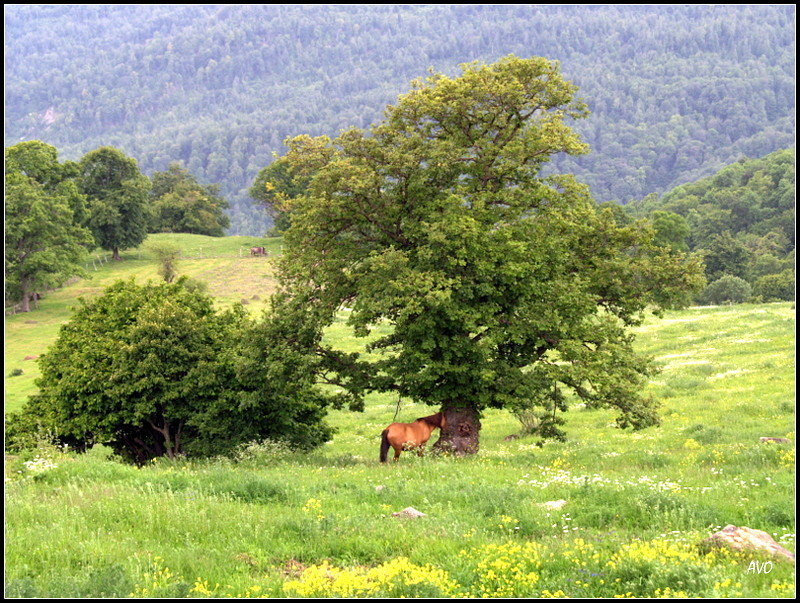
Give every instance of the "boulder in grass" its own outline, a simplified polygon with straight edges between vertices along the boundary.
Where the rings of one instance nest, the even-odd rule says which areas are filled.
[[[780,437],[760,437],[760,442],[763,443],[769,442],[780,443],[789,443],[790,441],[789,439]]]
[[[400,511],[391,514],[395,517],[404,518],[417,518],[426,516],[426,514],[416,510],[412,507],[408,507]]]
[[[740,527],[729,525],[704,540],[702,544],[708,547],[725,546],[736,551],[759,551],[766,552],[788,561],[795,562],[795,554],[781,546],[766,532],[746,527]]]

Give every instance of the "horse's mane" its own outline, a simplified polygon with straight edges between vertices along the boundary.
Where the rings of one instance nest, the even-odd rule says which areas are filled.
[[[431,425],[435,427],[440,427],[441,423],[441,418],[442,412],[430,416],[422,417],[415,420],[418,421],[422,421]]]

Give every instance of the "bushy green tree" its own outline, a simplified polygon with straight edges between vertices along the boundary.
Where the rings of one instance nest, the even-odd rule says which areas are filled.
[[[753,294],[764,301],[791,301],[795,300],[796,294],[796,284],[795,271],[792,269],[787,269],[777,273],[762,276],[756,280],[753,289]]]
[[[270,315],[257,322],[243,334],[237,366],[237,377],[240,391],[239,408],[248,418],[247,422],[235,425],[243,441],[267,438],[285,441],[295,448],[309,450],[331,439],[334,432],[324,421],[327,406],[341,408],[345,401],[343,396],[324,391],[317,385],[322,359],[314,352],[322,334],[312,326],[317,323],[306,319],[309,308],[285,305],[279,299],[275,299]],[[224,418],[217,423],[217,428],[227,432],[234,427],[225,422]]]
[[[368,344],[378,360],[357,358],[309,341],[341,386],[357,398],[364,390],[390,391],[440,408],[449,419],[437,446],[465,453],[477,451],[480,412],[487,408],[535,407],[541,415],[540,434],[560,436],[558,410],[565,410],[565,393],[570,390],[589,403],[618,409],[620,426],[644,427],[658,422],[654,403],[640,393],[653,367],[633,350],[629,326],[638,324],[647,305],[664,308],[685,302],[702,281],[700,262],[654,242],[652,228],[640,222],[620,226],[613,211],[598,208],[584,187],[569,176],[543,176],[540,171],[555,153],[580,154],[588,150],[565,120],[586,116],[586,106],[574,97],[577,88],[562,78],[557,63],[541,58],[508,57],[490,65],[467,64],[458,78],[433,73],[386,110],[386,119],[368,131],[346,130],[337,139],[298,137],[291,141],[287,158],[294,173],[310,175],[308,191],[294,200],[282,268],[282,283],[289,307],[315,309],[306,316],[320,329],[332,321],[340,306],[352,307],[348,320],[356,335],[368,335],[376,323],[391,324],[391,333]]]
[[[751,253],[745,245],[727,230],[713,236],[705,249],[706,272],[710,281],[716,280],[725,275],[732,275],[741,278],[745,276],[748,264],[751,259]]]
[[[655,231],[655,236],[654,240],[657,244],[670,247],[679,251],[686,251],[688,247],[686,240],[690,233],[690,229],[686,219],[682,216],[673,212],[655,211],[651,217]]]
[[[733,275],[723,275],[720,278],[709,284],[700,296],[701,302],[716,305],[728,303],[742,303],[749,300],[752,294],[752,288],[748,282],[743,279]]]
[[[9,421],[12,440],[19,441],[20,435],[40,428],[57,434],[62,441],[81,447],[104,442],[126,457],[138,462],[161,456],[221,454],[250,439],[280,439],[308,449],[325,441],[331,432],[321,423],[325,413],[289,384],[276,384],[276,395],[265,388],[253,396],[252,378],[239,379],[239,365],[245,360],[256,374],[281,373],[270,364],[259,363],[253,368],[250,349],[243,358],[241,343],[251,326],[241,306],[220,313],[214,310],[212,297],[184,287],[183,279],[175,283],[137,285],[132,281],[119,281],[98,298],[84,303],[61,329],[55,344],[39,359],[42,376],[36,381],[40,392],[31,398],[24,410]]]
[[[5,299],[7,303],[20,303],[22,312],[29,312],[31,299],[43,290],[60,286],[69,278],[83,273],[82,262],[94,242],[90,232],[80,224],[85,198],[79,192],[74,179],[76,172],[74,164],[60,164],[57,159],[57,149],[39,141],[27,141],[5,149]]]
[[[249,196],[260,204],[267,212],[273,223],[272,234],[279,234],[288,229],[291,224],[290,212],[292,200],[302,194],[308,186],[308,177],[292,175],[290,163],[283,157],[276,157],[271,164],[260,170],[253,184],[248,191]]]
[[[149,181],[139,170],[136,160],[112,147],[102,147],[86,154],[80,161],[80,189],[87,196],[89,203],[89,213],[88,224],[99,246],[112,252],[113,259],[120,260],[119,251],[138,246],[146,237],[150,214],[148,202]]]
[[[212,236],[223,236],[225,230],[231,223],[224,211],[229,205],[219,194],[219,187],[215,185],[202,185],[186,170],[176,163],[172,163],[166,172],[155,172],[151,180],[152,220],[150,232],[171,232],[197,234]]]

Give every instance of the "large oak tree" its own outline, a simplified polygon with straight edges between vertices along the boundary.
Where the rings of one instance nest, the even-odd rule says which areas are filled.
[[[350,307],[348,322],[358,336],[369,336],[376,324],[390,325],[390,334],[368,340],[369,357],[341,353],[318,343],[314,349],[322,381],[339,384],[356,399],[366,391],[388,391],[441,408],[449,423],[435,446],[464,454],[477,451],[481,411],[488,408],[535,408],[540,416],[539,431],[542,436],[561,436],[559,411],[565,410],[568,391],[590,404],[619,410],[618,425],[640,428],[657,423],[656,402],[641,395],[652,364],[634,351],[629,327],[640,322],[648,306],[657,310],[685,303],[702,281],[700,261],[655,242],[653,229],[643,223],[618,224],[613,211],[597,207],[586,188],[569,175],[544,175],[542,169],[556,153],[581,154],[589,150],[565,122],[588,115],[586,105],[575,97],[576,87],[561,77],[558,64],[542,58],[521,59],[511,56],[490,65],[467,64],[458,78],[435,73],[413,84],[412,90],[386,109],[384,120],[367,131],[349,129],[333,140],[303,136],[291,140],[286,158],[296,179],[309,180],[308,191],[290,202],[291,228],[286,232],[282,275],[283,291],[274,308],[296,318],[300,311],[321,330],[334,320],[338,308]]]

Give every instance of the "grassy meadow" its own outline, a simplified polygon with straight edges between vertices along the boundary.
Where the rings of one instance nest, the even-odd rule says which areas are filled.
[[[274,443],[254,445],[229,458],[154,462],[142,468],[123,464],[101,446],[81,455],[42,444],[39,450],[5,459],[5,595],[14,597],[794,597],[794,565],[761,556],[703,550],[696,543],[729,523],[765,531],[790,551],[795,551],[795,446],[795,304],[773,304],[691,308],[651,318],[637,330],[639,349],[656,357],[664,370],[649,383],[649,393],[661,402],[662,425],[634,433],[613,427],[614,413],[574,404],[566,415],[568,441],[535,446],[535,438],[505,439],[520,430],[520,423],[506,411],[485,412],[479,454],[463,459],[404,453],[396,465],[377,462],[380,431],[393,420],[410,421],[434,410],[385,395],[371,395],[364,413],[333,411],[328,418],[338,431],[332,441],[307,454],[293,453]],[[158,279],[147,251],[123,253],[124,261],[102,263],[85,279],[45,296],[36,312],[6,318],[6,410],[19,408],[34,390],[35,361],[23,359],[46,351],[79,295],[91,296],[118,278]],[[205,281],[222,305],[244,300],[255,313],[261,309],[274,285],[271,259],[246,256],[258,239],[164,235],[188,251],[202,247],[205,257],[181,260],[179,272]],[[347,350],[360,347],[339,321],[327,333],[328,340]],[[427,515],[417,519],[397,518],[391,514],[411,506]],[[789,444],[759,442],[761,436],[787,437]],[[280,240],[268,240],[273,255],[279,252]],[[8,378],[15,367],[24,374]]]

